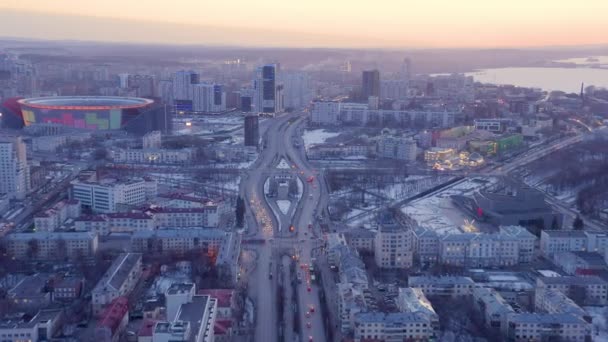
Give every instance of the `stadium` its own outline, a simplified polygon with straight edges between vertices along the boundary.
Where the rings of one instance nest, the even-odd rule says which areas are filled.
[[[120,97],[43,97],[39,98],[22,99],[18,101],[20,105],[25,126],[37,123],[57,123],[65,126],[93,130],[107,130],[120,129],[132,119],[140,114],[141,110],[151,105],[154,101],[140,98]]]
[[[167,131],[171,126],[169,118],[165,116],[164,110],[151,99],[128,97],[102,96],[58,96],[54,97],[44,97],[20,99],[4,102],[4,108],[10,107],[14,117],[11,126],[19,125],[28,126],[39,124],[52,123],[77,129],[92,130],[116,130],[123,129],[137,133],[144,134],[148,131],[153,130]]]

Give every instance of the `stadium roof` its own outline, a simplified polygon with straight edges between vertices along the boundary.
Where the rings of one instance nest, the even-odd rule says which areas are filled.
[[[132,97],[102,96],[55,96],[51,97],[44,97],[32,98],[17,100],[21,105],[27,107],[43,109],[78,110],[99,110],[122,109],[141,108],[151,104],[155,101],[147,99]]]

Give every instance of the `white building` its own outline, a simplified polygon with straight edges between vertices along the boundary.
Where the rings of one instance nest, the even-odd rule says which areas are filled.
[[[280,73],[280,78],[281,82],[284,86],[284,104],[285,108],[300,109],[309,105],[313,97],[311,80],[309,75],[304,72],[289,71]]]
[[[255,108],[254,110],[259,113],[264,113],[271,114],[283,112],[284,108],[284,86],[279,82],[280,76],[280,69],[278,64],[268,64],[255,69],[253,84],[254,92],[253,104]]]
[[[607,249],[608,243],[608,235],[600,232],[579,231],[549,230],[544,230],[541,232],[540,247],[540,251],[543,256],[551,258],[556,254],[563,252],[572,252],[583,251],[604,253]]]
[[[337,287],[338,309],[340,321],[340,329],[343,334],[348,334],[352,332],[354,328],[356,315],[360,313],[369,311],[365,295],[364,290],[350,283],[338,283]]]
[[[432,296],[448,296],[455,297],[470,296],[475,286],[474,282],[470,277],[450,276],[414,276],[408,278],[408,287],[415,288],[420,288],[427,297]]]
[[[507,126],[513,121],[510,119],[490,118],[488,119],[478,119],[474,120],[475,129],[480,130],[487,131],[498,134],[506,132]]]
[[[433,265],[439,261],[439,254],[440,246],[439,248],[440,239],[435,230],[418,227],[413,230],[413,235],[412,239],[415,252],[415,257],[421,265]]]
[[[337,125],[339,122],[340,102],[334,101],[314,101],[311,113],[311,122],[315,124],[324,125]]]
[[[323,102],[315,102],[311,116],[311,122],[314,124],[346,124],[359,126],[374,125],[398,125],[401,127],[449,127],[453,125],[459,113],[452,111],[432,109],[424,110],[396,110],[370,109],[368,104],[350,103],[337,103],[338,113],[336,117],[335,115],[336,103],[332,101],[330,105],[317,104]],[[335,122],[333,120],[335,116]]]
[[[528,232],[525,228],[516,226],[502,227],[500,232],[496,234],[473,233],[451,234],[447,235],[439,240],[439,253],[438,260],[442,263],[452,265],[477,267],[510,266],[522,263],[528,263],[532,261],[534,257],[534,246],[536,239],[534,235]]]
[[[167,311],[167,321],[163,321],[157,322],[154,328],[152,339],[153,342],[188,342],[192,341],[201,342],[213,342],[215,338],[214,331],[217,314],[217,299],[211,297],[206,295],[196,295],[196,288],[194,284],[172,284],[166,292],[165,295]]]
[[[143,149],[156,148],[161,148],[162,143],[161,136],[161,132],[159,131],[151,131],[146,134],[142,137]]]
[[[53,231],[59,228],[68,218],[74,219],[79,217],[81,213],[81,208],[79,200],[65,200],[56,204],[51,208],[39,213],[34,216],[34,224],[37,231]]]
[[[3,238],[7,249],[7,253],[17,259],[52,260],[67,258],[72,259],[95,256],[98,246],[98,235],[87,232],[35,232],[33,233],[17,233],[9,234]]]
[[[544,296],[544,291],[551,289],[559,291],[577,302],[586,305],[606,305],[608,302],[608,283],[601,278],[594,276],[576,277],[578,276],[562,276],[560,277],[541,277],[537,278],[536,287],[536,294],[541,297]]]
[[[377,151],[379,157],[403,160],[408,161],[414,161],[416,160],[418,148],[416,142],[410,137],[397,137],[386,134],[384,134],[377,140]]]
[[[0,194],[6,194],[13,198],[20,199],[24,199],[29,189],[29,169],[27,164],[26,147],[21,138],[22,137],[4,137],[0,139]]]
[[[146,148],[144,149],[117,149],[112,151],[111,156],[113,161],[117,162],[136,163],[179,164],[188,164],[192,162],[195,154],[195,148],[185,148],[176,150],[168,149]]]
[[[0,334],[2,342],[18,342],[41,341],[50,341],[54,337],[55,333],[59,331],[62,325],[63,310],[59,309],[51,309],[49,310],[41,310],[32,318],[28,321],[9,319],[0,320]]]
[[[221,85],[210,83],[199,83],[192,86],[193,96],[193,109],[195,112],[212,113],[218,113],[226,110],[226,95]]]
[[[372,341],[406,341],[410,340],[417,341],[428,341],[434,336],[435,332],[427,316],[421,313],[396,313],[369,312],[357,314],[355,320],[354,339],[355,342]]]
[[[435,311],[430,301],[426,297],[421,289],[417,288],[411,288],[399,288],[396,303],[397,306],[401,312],[417,313],[421,313],[427,316],[435,335],[438,336],[440,330],[439,321],[439,317]]]
[[[128,296],[140,279],[142,272],[141,261],[142,263],[142,255],[138,253],[122,253],[114,260],[112,264],[92,291],[92,307],[94,316],[102,313],[104,307],[117,297],[124,296]]]
[[[535,308],[535,311],[548,313],[552,314],[567,313],[582,317],[589,317],[588,313],[567,296],[563,293],[556,289],[545,289],[541,291],[536,291],[534,304]]]
[[[104,179],[98,182],[88,182],[76,181],[72,182],[72,198],[80,201],[82,205],[90,207],[93,211],[103,213],[110,213],[118,211],[118,205],[140,205],[144,203],[149,199],[156,195],[157,189],[156,181],[147,179],[134,179],[126,180]]]
[[[216,229],[183,228],[181,229],[166,229],[151,231],[138,231],[133,234],[131,240],[131,247],[134,252],[147,253],[156,253],[160,254],[167,253],[184,253],[194,250],[201,249],[210,254],[218,255],[224,252],[231,252],[226,249],[233,245],[233,240],[238,238],[231,233]]]
[[[374,245],[374,257],[377,266],[383,268],[410,268],[413,263],[413,258],[412,231],[397,225],[382,225],[379,229],[375,236]]]
[[[506,324],[507,330],[505,336],[509,341],[519,342],[560,340],[563,341],[591,341],[591,324],[586,322],[582,317],[570,314],[548,314],[526,313],[514,313],[508,315]]]
[[[487,328],[504,333],[507,327],[507,319],[508,315],[515,312],[515,311],[512,307],[495,289],[482,287],[477,287],[473,289],[472,295],[474,309],[480,314],[483,323]]]
[[[156,208],[150,211],[154,217],[157,227],[162,228],[190,228],[195,227],[214,228],[218,228],[221,213],[220,210],[220,206],[214,204],[198,208],[173,208],[169,207],[161,208]]]
[[[173,76],[172,84],[173,94],[173,100],[193,100],[193,85],[199,83],[199,75],[193,71],[177,71]]]
[[[405,79],[400,80],[381,80],[380,87],[380,93],[384,99],[400,100],[404,100],[408,98],[409,86],[409,81]]]

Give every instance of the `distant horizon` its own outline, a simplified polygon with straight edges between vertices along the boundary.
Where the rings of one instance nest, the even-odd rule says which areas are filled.
[[[390,0],[379,0],[377,6],[369,6],[369,16],[359,3],[341,8],[332,17],[330,9],[314,12],[316,6],[320,6],[320,0],[313,0],[302,8],[293,8],[276,0],[267,0],[255,4],[267,9],[273,6],[284,7],[281,13],[264,13],[266,20],[251,20],[244,12],[251,13],[253,19],[260,9],[248,2],[233,1],[230,5],[199,3],[188,0],[174,0],[174,5],[185,3],[180,9],[168,9],[166,4],[149,0],[145,6],[113,0],[84,5],[74,0],[57,0],[52,3],[34,4],[36,0],[12,0],[13,4],[0,5],[0,36],[21,39],[161,45],[278,48],[401,49],[530,49],[608,46],[608,38],[604,34],[608,29],[608,23],[595,17],[599,12],[608,13],[608,4],[594,0],[598,11],[590,11],[594,4],[546,9],[526,4],[524,16],[519,11],[526,1],[512,0],[513,5],[485,8],[475,0],[468,0],[456,7],[448,1],[438,0],[444,6],[436,10],[426,5],[416,5]],[[422,16],[404,12],[402,17],[390,11],[383,12],[378,9],[384,1],[391,8],[402,10],[416,8]],[[547,11],[542,23],[532,16]],[[199,17],[186,11],[190,5],[193,12],[202,13]],[[424,12],[430,15],[428,21],[423,17]],[[240,4],[242,8],[234,9],[234,3]],[[466,2],[476,5],[468,8]],[[507,18],[510,11],[515,17]],[[226,18],[214,18],[223,14]],[[490,14],[497,17],[491,20]]]

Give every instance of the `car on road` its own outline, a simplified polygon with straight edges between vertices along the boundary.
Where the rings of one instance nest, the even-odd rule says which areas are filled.
[[[309,330],[312,326],[311,322],[307,322],[306,326]]]
[[[306,317],[309,318],[310,316],[310,311],[307,311],[306,313]]]
[[[315,307],[312,305],[309,306],[309,311],[312,313],[316,312],[315,311]]]
[[[311,287],[309,286],[308,285],[307,291],[310,292],[312,291]]]
[[[313,337],[311,336],[309,336],[309,342],[313,342]]]

